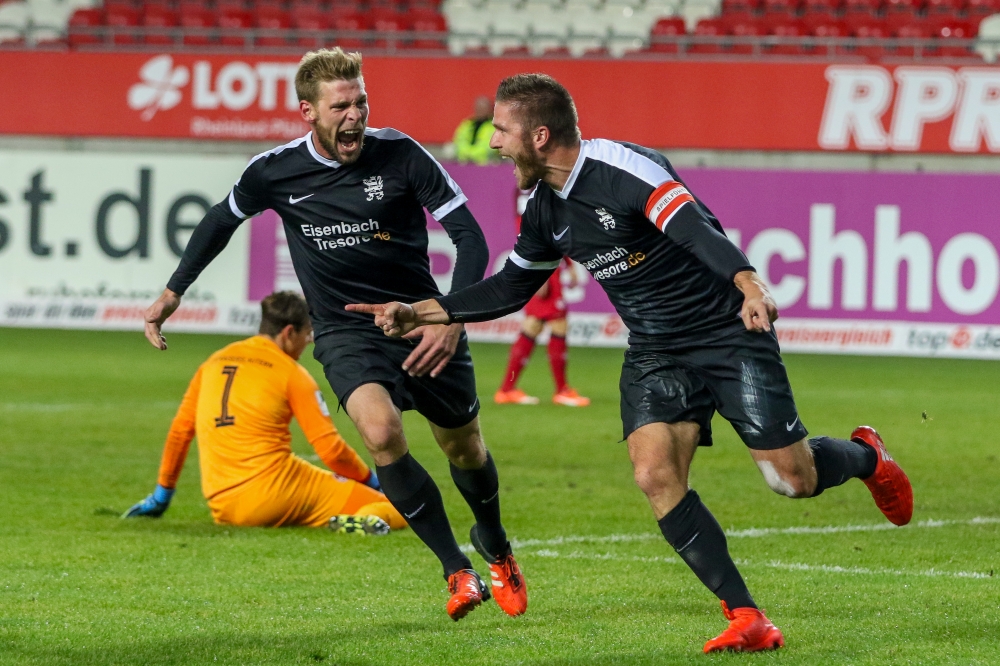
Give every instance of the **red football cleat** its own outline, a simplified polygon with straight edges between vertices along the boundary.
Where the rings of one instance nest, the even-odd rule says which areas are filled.
[[[890,522],[899,526],[905,525],[911,521],[913,510],[913,498],[912,487],[905,473],[888,453],[882,439],[875,429],[868,426],[860,426],[851,433],[851,440],[872,447],[876,452],[878,458],[875,474],[863,480],[870,491],[876,504]]]
[[[528,600],[525,580],[513,556],[509,542],[504,555],[497,557],[492,555],[484,548],[478,535],[477,525],[474,525],[470,533],[471,541],[476,549],[489,565],[493,597],[500,608],[511,617],[519,616],[527,610]]]
[[[566,406],[575,407],[584,407],[590,405],[590,399],[584,396],[580,396],[576,390],[566,386],[564,389],[554,394],[552,399],[553,403]]]
[[[528,600],[525,582],[518,566],[512,554],[510,553],[495,563],[489,563],[493,596],[498,606],[509,616],[515,617],[524,613],[527,608]]]
[[[453,620],[457,621],[464,617],[478,606],[485,600],[490,598],[488,589],[483,582],[476,571],[469,569],[463,569],[448,577],[448,589],[451,595],[447,605],[447,613]]]
[[[508,404],[531,405],[537,405],[541,401],[537,397],[528,395],[522,390],[516,388],[508,391],[498,390],[493,397],[496,404]]]
[[[776,649],[784,646],[784,639],[781,631],[772,624],[760,610],[752,608],[738,608],[731,612],[723,600],[721,604],[726,619],[730,621],[729,627],[717,637],[707,642],[703,649],[704,653],[728,651],[751,652]]]

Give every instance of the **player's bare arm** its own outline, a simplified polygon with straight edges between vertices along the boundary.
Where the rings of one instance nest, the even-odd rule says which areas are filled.
[[[180,306],[181,296],[169,289],[165,289],[158,299],[147,309],[144,316],[145,320],[145,336],[156,349],[164,350],[168,349],[165,337],[161,334],[161,328],[166,319]]]
[[[776,304],[767,286],[755,271],[746,270],[739,272],[733,280],[737,287],[744,295],[744,302],[740,312],[747,330],[763,332],[772,330],[770,324],[776,320],[779,315]]]
[[[345,308],[349,311],[375,315],[375,325],[381,329],[386,336],[393,337],[402,337],[412,332],[419,327],[430,325],[445,325],[450,324],[450,316],[440,305],[436,299],[430,299],[410,305],[399,302],[392,302],[381,304],[348,304]]]

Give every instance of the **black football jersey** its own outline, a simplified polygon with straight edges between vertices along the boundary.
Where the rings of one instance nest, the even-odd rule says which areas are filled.
[[[425,149],[397,129],[367,129],[359,161],[346,166],[323,157],[315,150],[311,134],[254,157],[227,198],[232,214],[243,220],[271,208],[282,218],[293,265],[310,307],[313,324],[317,336],[335,329],[353,328],[372,331],[371,316],[344,311],[347,303],[379,303],[394,300],[413,302],[441,295],[430,272],[425,206],[438,221],[468,201],[459,186]]]
[[[668,226],[685,217],[695,216],[700,227],[724,237],[723,228],[708,208],[691,194],[667,160],[657,152],[632,144],[599,139],[582,141],[579,157],[561,192],[539,182],[528,201],[511,262],[524,269],[552,270],[564,255],[583,265],[603,288],[631,333],[631,343],[667,336],[689,338],[713,330],[741,328],[740,310],[744,297],[731,281],[734,274],[723,276],[666,234]],[[734,270],[752,269],[738,250]],[[727,239],[722,238],[727,250],[736,249]]]

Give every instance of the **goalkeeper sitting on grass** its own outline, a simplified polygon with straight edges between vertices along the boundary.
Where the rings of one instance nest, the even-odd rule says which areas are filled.
[[[328,525],[336,531],[381,534],[407,526],[405,521],[380,491],[377,477],[337,432],[316,382],[297,361],[313,336],[306,301],[294,292],[276,292],[263,300],[260,334],[221,349],[200,366],[189,385],[167,436],[155,492],[124,513],[124,518],[139,516],[159,517],[167,510],[192,439],[197,435],[203,491],[216,523],[245,526]],[[291,453],[289,422],[294,415],[312,446],[332,472],[317,467]]]

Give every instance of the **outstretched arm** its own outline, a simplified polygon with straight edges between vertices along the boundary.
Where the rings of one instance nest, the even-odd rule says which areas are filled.
[[[235,231],[245,218],[235,215],[228,200],[218,204],[212,208],[194,230],[182,256],[178,267],[168,282],[167,287],[158,299],[145,312],[145,335],[153,346],[162,350],[167,350],[167,343],[161,332],[162,325],[179,306],[182,296],[209,263],[225,248]]]
[[[503,269],[495,275],[474,285],[440,298],[427,300],[410,305],[396,302],[381,304],[355,304],[346,306],[348,310],[375,315],[375,324],[389,337],[400,337],[420,326],[431,324],[442,324],[484,321],[498,318],[521,309],[547,280],[558,264],[535,269],[528,269],[518,266],[513,258],[508,260]]]
[[[125,518],[138,516],[159,517],[167,510],[173,495],[191,443],[195,435],[196,412],[202,371],[200,367],[189,384],[177,413],[174,418],[163,450],[157,484],[152,494],[130,508],[122,517]]]

